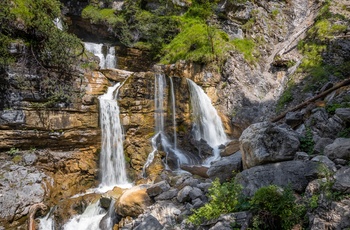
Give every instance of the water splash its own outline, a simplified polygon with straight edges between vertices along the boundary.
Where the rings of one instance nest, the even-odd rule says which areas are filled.
[[[102,141],[100,161],[101,177],[101,182],[100,187],[112,187],[118,185],[122,185],[129,184],[127,179],[125,162],[123,146],[123,131],[120,120],[119,113],[120,115],[119,107],[114,95],[117,95],[120,86],[120,82],[112,87],[109,87],[107,93],[99,97],[100,105],[100,118],[102,137]]]
[[[192,111],[192,115],[194,123],[192,131],[196,140],[204,139],[213,149],[213,156],[206,159],[203,165],[208,166],[212,162],[220,158],[219,150],[219,146],[226,143],[228,139],[224,131],[223,125],[221,120],[215,108],[212,106],[210,98],[206,95],[202,88],[189,79],[187,80],[190,90]]]
[[[116,63],[115,48],[113,47],[109,47],[103,44],[99,44],[86,42],[84,44],[86,50],[92,53],[96,56],[99,57],[100,61],[99,65],[101,69],[109,69],[116,68]]]

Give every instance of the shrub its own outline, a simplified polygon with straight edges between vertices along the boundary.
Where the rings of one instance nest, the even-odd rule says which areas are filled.
[[[202,207],[195,211],[188,219],[191,222],[198,225],[203,221],[208,220],[219,217],[221,214],[233,212],[241,210],[246,209],[248,204],[245,199],[241,193],[241,189],[242,189],[241,185],[236,183],[233,178],[230,182],[226,182],[221,184],[218,179],[216,179],[209,190],[209,197],[210,201]]]
[[[313,154],[315,142],[313,140],[313,136],[312,132],[310,128],[307,128],[306,131],[305,136],[301,137],[300,140],[300,147],[301,151],[303,151],[309,154]]]
[[[270,186],[259,188],[250,201],[251,208],[255,215],[253,226],[259,229],[285,229],[287,230],[292,229],[293,226],[301,222],[305,209],[303,205],[297,203],[292,190],[293,189],[287,188],[283,190],[275,185],[270,185]]]

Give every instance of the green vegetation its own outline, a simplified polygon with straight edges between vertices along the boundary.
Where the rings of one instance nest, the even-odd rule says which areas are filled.
[[[313,154],[314,147],[315,143],[313,140],[313,136],[312,131],[310,128],[307,128],[304,136],[300,138],[300,147],[301,151],[303,151],[311,155],[312,154]]]
[[[233,212],[246,209],[248,208],[246,200],[241,193],[241,189],[242,191],[241,185],[237,184],[234,180],[220,184],[219,180],[217,178],[213,183],[211,188],[209,190],[209,195],[210,201],[204,206],[195,211],[188,219],[191,222],[198,225],[204,221],[216,218],[220,216],[221,214]]]
[[[109,26],[114,32],[122,44],[130,47],[134,47],[150,51],[154,58],[164,64],[173,63],[179,60],[186,60],[199,63],[209,64],[214,63],[220,66],[224,61],[229,50],[237,49],[239,52],[243,53],[246,60],[251,63],[255,61],[253,53],[255,46],[251,40],[243,39],[238,39],[231,41],[226,33],[210,22],[211,17],[214,13],[219,1],[199,0],[187,1],[189,3],[188,9],[179,7],[168,1],[159,1],[160,6],[157,9],[147,10],[141,0],[133,1],[125,1],[125,8],[121,11],[116,12],[111,9],[102,9],[92,5],[87,6],[82,13],[82,17],[88,19],[93,23],[103,23]],[[245,2],[245,0],[238,2]]]
[[[221,183],[217,180],[214,181],[212,186],[209,191],[209,195],[210,201],[204,206],[195,211],[187,220],[193,223],[193,224],[198,225],[204,221],[213,219],[218,217],[222,214],[235,212],[245,210],[251,210],[254,216],[253,219],[253,229],[291,229],[294,225],[302,222],[302,217],[305,212],[305,206],[296,202],[293,192],[290,188],[282,189],[274,185],[260,188],[250,200],[241,194],[242,189],[241,185],[237,184],[234,179],[229,182]]]
[[[253,197],[250,202],[251,208],[254,214],[253,223],[253,227],[256,229],[283,229],[287,230],[292,229],[294,225],[302,222],[302,218],[305,213],[305,209],[304,205],[297,203],[291,188],[282,189],[274,185],[269,186],[260,188]]]
[[[55,26],[53,20],[61,16],[60,3],[58,0],[37,0],[33,1],[27,0],[3,0],[0,4],[0,68],[4,68],[9,64],[15,61],[20,62],[23,67],[29,69],[35,73],[40,73],[40,80],[35,84],[29,82],[25,76],[17,76],[19,82],[18,87],[27,89],[39,89],[40,95],[49,101],[54,102],[49,104],[53,106],[60,102],[68,104],[73,100],[72,97],[74,93],[70,86],[75,79],[76,72],[74,68],[79,60],[77,57],[82,53],[83,49],[80,40],[73,35],[59,29]],[[14,55],[10,54],[8,47],[12,43],[19,44],[25,47],[26,53],[22,53]]]
[[[286,104],[292,101],[293,101],[294,98],[292,93],[294,85],[293,83],[289,83],[286,89],[281,96],[278,101],[276,107],[276,112],[279,112],[285,109]]]
[[[17,164],[18,163],[22,161],[22,156],[21,155],[17,155],[13,157],[12,160],[13,162]]]
[[[8,151],[8,155],[13,156],[15,156],[19,151],[19,149],[14,147],[12,148]]]
[[[334,15],[329,11],[330,1],[326,1],[326,2],[319,14],[313,27],[308,31],[306,39],[298,43],[298,49],[304,54],[304,58],[300,66],[299,71],[307,74],[307,83],[304,91],[310,91],[315,90],[327,82],[332,75],[341,79],[347,77],[349,68],[349,63],[343,63],[325,64],[324,59],[324,53],[330,52],[330,45],[335,38],[343,33],[347,30],[348,25],[341,15]]]

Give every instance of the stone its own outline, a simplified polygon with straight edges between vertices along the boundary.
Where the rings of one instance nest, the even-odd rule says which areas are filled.
[[[115,204],[116,212],[120,215],[125,217],[126,216],[136,217],[145,211],[147,207],[151,205],[153,203],[147,193],[147,190],[141,186],[137,186],[125,191]]]
[[[208,169],[208,167],[195,165],[181,165],[181,169],[182,169],[189,172],[194,175],[197,175],[204,178],[208,178],[209,177],[207,173]]]
[[[212,183],[201,183],[196,186],[201,189],[204,193],[207,193],[209,188],[211,187]]]
[[[303,152],[297,152],[295,155],[294,160],[309,160],[310,158],[310,157],[307,153]]]
[[[167,191],[165,191],[154,198],[156,200],[154,201],[165,200],[170,200],[175,197],[177,196],[178,190],[174,188],[172,189],[171,189]]]
[[[230,141],[220,153],[221,158],[222,157],[226,157],[232,155],[238,151],[240,150],[239,140],[237,139],[233,139],[235,140]]]
[[[334,176],[335,180],[334,184],[332,188],[337,191],[341,192],[344,194],[348,194],[350,191],[350,167],[342,167],[342,168],[338,170]]]
[[[338,138],[331,144],[326,146],[324,150],[324,154],[331,160],[339,158],[342,159],[346,160],[350,160],[350,138]]]
[[[243,164],[243,168],[246,169],[259,165],[274,162],[284,161],[293,159],[295,154],[299,148],[300,144],[299,139],[299,135],[294,131],[288,127],[280,126],[267,122],[263,122],[261,123],[257,123],[250,126],[244,130],[239,140],[240,141],[242,156]]]
[[[324,148],[328,145],[332,143],[333,143],[334,140],[329,138],[319,138],[319,139],[316,143],[314,147],[314,153],[317,154],[323,154],[324,152]]]
[[[197,199],[192,200],[193,208],[196,209],[197,209],[203,206],[204,204],[204,202],[199,198],[195,198]]]
[[[151,215],[146,216],[144,219],[139,225],[134,228],[134,230],[162,230],[163,228],[163,227],[155,217]]]
[[[193,200],[199,197],[203,196],[203,192],[198,188],[194,187],[189,193],[190,198]]]
[[[159,195],[160,194],[169,190],[170,188],[170,186],[167,181],[163,181],[159,182],[150,186],[151,187],[147,188],[147,193],[150,197],[154,197]]]
[[[299,125],[303,122],[303,119],[304,113],[300,112],[288,112],[285,117],[285,123],[287,124],[293,128]]]
[[[350,108],[339,108],[335,110],[335,115],[336,115],[345,122],[350,122]]]
[[[108,210],[112,200],[110,198],[102,196],[100,199],[100,206],[103,208]]]
[[[34,164],[37,160],[37,156],[35,154],[31,153],[25,153],[22,158],[25,164],[25,165],[29,166]]]
[[[192,191],[193,187],[189,186],[185,186],[184,188],[179,191],[177,195],[177,199],[180,203],[189,202],[190,200],[190,192]]]
[[[252,196],[259,188],[270,185],[275,185],[283,187],[291,186],[293,190],[294,190],[300,193],[304,192],[305,189],[310,181],[318,177],[319,162],[307,161],[286,161],[284,162],[274,163],[265,165],[257,166],[243,171],[236,176],[236,181],[243,186],[243,193],[248,196]]]
[[[233,177],[233,172],[240,172],[242,169],[242,153],[238,152],[228,157],[223,157],[218,161],[217,161],[211,165],[207,173],[209,177],[213,180],[218,177],[221,182],[224,182],[228,180]]]
[[[311,159],[311,161],[320,162],[324,164],[329,168],[327,169],[333,170],[331,171],[335,172],[337,171],[335,163],[328,158],[329,157],[318,155],[320,156],[317,156]]]

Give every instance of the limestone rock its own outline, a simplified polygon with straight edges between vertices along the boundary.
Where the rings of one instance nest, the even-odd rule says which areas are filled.
[[[303,122],[303,118],[304,114],[301,112],[288,112],[285,117],[285,123],[289,125],[294,128],[295,127],[299,125]]]
[[[350,160],[350,138],[338,138],[331,144],[326,146],[324,152],[324,154],[332,160],[335,159],[339,158],[341,159]]]
[[[341,169],[337,171],[334,177],[335,178],[335,182],[333,186],[333,189],[337,191],[339,191],[345,194],[348,194],[350,191],[350,168],[348,167],[342,167]]]
[[[209,177],[213,180],[216,178],[219,178],[221,182],[224,182],[228,180],[233,177],[233,172],[240,172],[242,169],[242,153],[238,152],[228,157],[223,157],[218,161],[212,164],[209,169],[207,173]]]
[[[221,157],[224,157],[229,156],[235,153],[240,150],[239,144],[239,140],[237,139],[233,139],[235,140],[230,141],[225,147],[223,151],[220,152]]]
[[[151,215],[148,215],[139,225],[134,228],[134,230],[162,230],[163,228],[163,227],[155,217]]]
[[[317,156],[311,159],[311,161],[320,162],[324,164],[329,168],[327,169],[333,170],[331,171],[336,172],[337,170],[334,162],[329,159],[329,158],[325,156],[320,155],[318,156]]]
[[[156,201],[161,200],[170,200],[175,197],[177,196],[178,192],[179,191],[175,188],[174,188],[172,189],[171,189],[167,191],[165,191],[154,198]]]
[[[192,191],[193,187],[189,186],[186,186],[178,192],[177,196],[177,200],[181,203],[187,202],[190,201],[190,192]]]
[[[332,144],[334,140],[329,138],[320,138],[315,144],[314,149],[314,153],[317,154],[322,154],[324,153],[324,149],[327,145]]]
[[[295,154],[298,149],[300,144],[298,136],[300,136],[296,132],[292,130],[287,127],[279,126],[266,122],[261,123],[257,123],[250,126],[243,132],[239,140],[240,141],[242,156],[243,164],[243,168],[247,169],[258,165],[274,162],[289,160],[293,159]]]
[[[163,181],[159,182],[150,186],[151,187],[147,188],[147,192],[148,196],[153,197],[157,196],[162,193],[169,190],[170,188],[170,187],[167,181]]]
[[[147,193],[147,189],[139,186],[130,189],[124,192],[117,202],[115,204],[117,214],[121,215],[122,216],[127,216],[136,217],[145,211],[145,210],[148,206],[152,204],[151,200]]]
[[[243,171],[236,176],[236,179],[238,183],[242,184],[243,188],[243,193],[251,197],[259,188],[273,184],[278,186],[283,187],[291,186],[295,191],[299,192],[303,192],[310,181],[318,176],[319,163],[311,161],[286,161],[284,162],[276,163],[265,165],[257,166]]]
[[[181,169],[182,169],[191,173],[191,174],[200,176],[204,178],[208,178],[208,173],[207,175],[208,168],[204,166],[190,165],[192,166],[188,165],[181,165]]]
[[[350,108],[339,108],[335,110],[335,114],[341,119],[345,122],[350,122]]]

